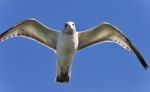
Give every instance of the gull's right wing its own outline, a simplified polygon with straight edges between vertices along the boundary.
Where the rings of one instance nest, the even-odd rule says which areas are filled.
[[[47,27],[36,20],[34,19],[29,19],[27,20],[26,20],[18,24],[13,27],[12,27],[0,35],[0,41],[3,41],[9,38],[16,37],[20,36],[23,37],[35,40],[43,44],[53,50],[56,50],[56,45],[58,36],[58,32],[54,30]]]
[[[144,59],[137,49],[134,46],[129,39],[120,32],[119,29],[118,29],[110,24],[108,23],[104,23],[102,24],[97,26],[93,28],[86,31],[80,32],[79,33],[79,43],[78,50],[79,50],[86,47],[90,46],[97,43],[106,42],[112,42],[116,43],[129,51],[134,53],[137,57],[144,68],[147,69],[148,67],[148,66]]]

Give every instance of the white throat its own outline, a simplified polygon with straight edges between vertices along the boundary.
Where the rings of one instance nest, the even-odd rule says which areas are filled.
[[[64,33],[69,34],[74,34],[76,31],[75,23],[71,21],[67,22],[66,21],[64,28],[63,32],[64,30]]]

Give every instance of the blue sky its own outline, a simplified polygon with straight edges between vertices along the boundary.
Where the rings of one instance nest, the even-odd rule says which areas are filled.
[[[72,71],[72,75],[70,83],[66,84],[59,84],[55,82],[56,70],[56,55],[52,51],[45,47],[33,41],[22,38],[14,38],[1,43],[0,44],[0,92],[75,92],[79,91],[80,92],[121,92],[150,92],[150,70],[146,71],[143,68],[136,57],[116,44],[108,43],[96,45],[85,49],[76,54],[73,64]],[[79,31],[83,31],[105,21],[110,23],[114,25],[120,29],[134,44],[144,57],[146,61],[150,64],[150,42],[148,41],[150,32],[150,0],[0,0],[0,33],[4,32],[7,29],[19,22],[25,19],[31,18],[35,18],[47,26],[52,28],[61,30],[63,27],[65,22],[71,20],[76,22],[77,30]]]

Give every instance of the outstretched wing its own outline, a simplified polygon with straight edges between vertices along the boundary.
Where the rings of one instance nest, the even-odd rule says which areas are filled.
[[[53,50],[57,49],[56,48],[56,44],[58,35],[58,32],[53,30],[54,29],[50,29],[39,22],[37,20],[33,19],[30,19],[26,20],[18,24],[13,27],[12,27],[5,32],[0,35],[0,41],[3,41],[10,38],[19,36],[24,37],[35,40],[45,45]]]
[[[148,67],[148,66],[145,61],[141,54],[139,52],[129,40],[129,39],[124,36],[118,29],[114,27],[110,24],[106,23],[104,23],[87,31],[84,31],[79,33],[79,43],[78,50],[80,50],[81,49],[97,43],[111,41],[109,42],[114,42],[118,44],[129,51],[133,52],[137,57],[144,68],[147,69]]]

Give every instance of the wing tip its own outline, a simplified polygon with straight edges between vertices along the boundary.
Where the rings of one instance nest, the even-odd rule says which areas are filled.
[[[149,67],[148,65],[142,56],[138,51],[138,50],[134,48],[134,52],[138,58],[140,62],[146,71]]]
[[[145,71],[147,71],[149,67],[150,66],[143,66]]]
[[[144,69],[146,70],[150,67],[145,63],[145,65],[143,65]]]
[[[131,51],[136,55],[144,69],[147,70],[149,67],[142,55],[140,53],[134,46],[127,37],[126,39],[131,48]]]

